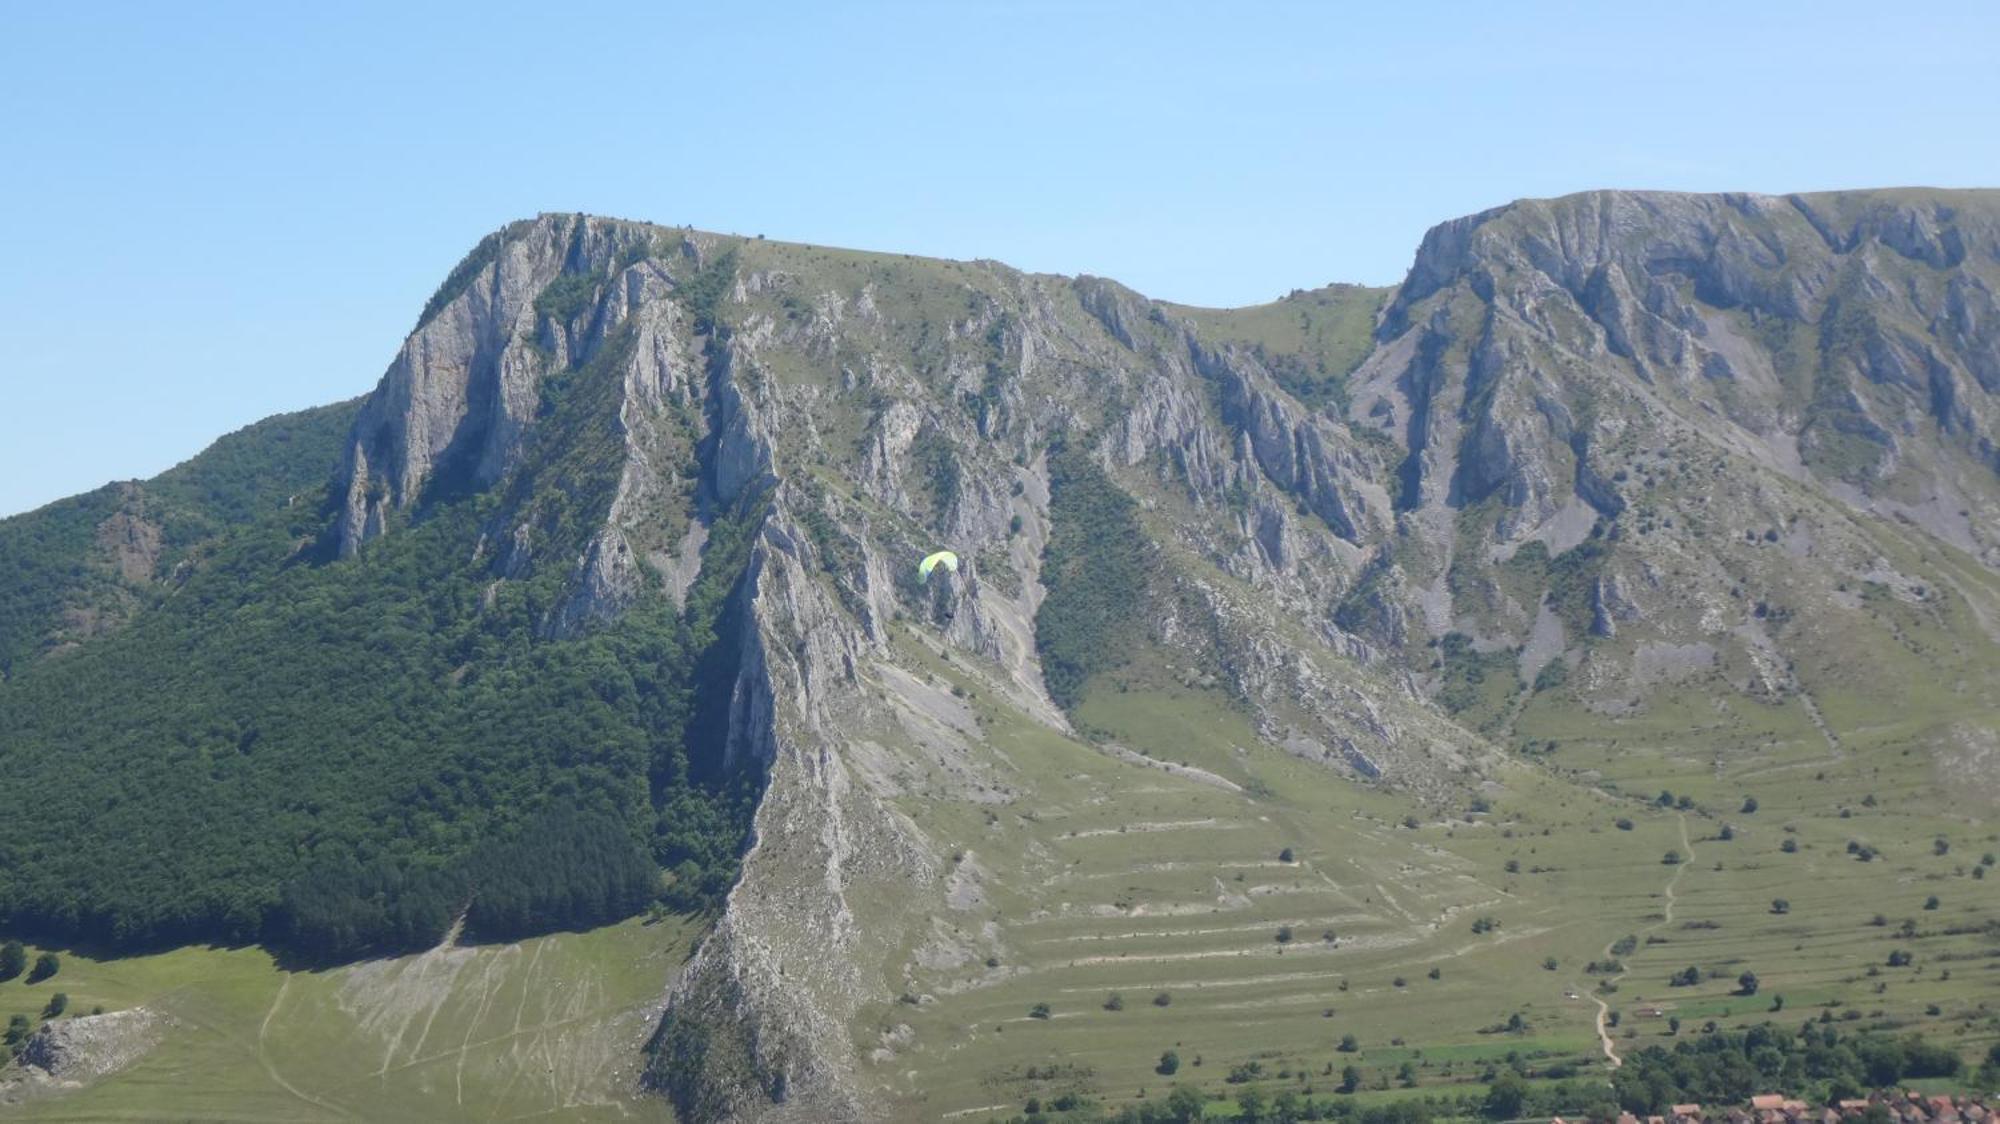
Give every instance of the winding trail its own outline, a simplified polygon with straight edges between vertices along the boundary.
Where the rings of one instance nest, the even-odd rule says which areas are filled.
[[[1683,874],[1693,863],[1695,854],[1688,832],[1685,813],[1677,813],[1680,835],[1683,844],[1682,861],[1676,865],[1663,887],[1664,906],[1661,920],[1639,931],[1641,936],[1655,932],[1672,923],[1676,901],[1676,887]],[[1622,1067],[1623,1061],[1609,1032],[1608,1020],[1610,1008],[1608,1003],[1595,988],[1585,993],[1598,1008],[1595,1018],[1595,1027],[1602,1051],[1613,1069]],[[1629,966],[1605,981],[1614,984],[1624,979],[1630,972]],[[1608,960],[1613,958],[1612,947],[1618,941],[1616,937],[1605,947],[1604,954]]]
[[[324,1110],[340,1119],[357,1119],[356,1114],[338,1104],[309,1093],[287,1080],[272,1061],[267,1048],[267,1039],[272,1021],[288,993],[291,973],[285,972],[281,979],[281,985],[263,1019],[254,1042],[245,1042],[221,1026],[182,1014],[177,1016],[197,1027],[210,1032],[238,1046],[247,1048],[267,1077],[293,1097]]]

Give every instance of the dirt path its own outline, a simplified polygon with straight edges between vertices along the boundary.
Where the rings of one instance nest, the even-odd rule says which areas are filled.
[[[266,1042],[272,1021],[288,993],[290,973],[285,973],[281,980],[281,985],[260,1025],[254,1042],[245,1043],[219,1026],[186,1016],[179,1016],[194,1025],[241,1046],[247,1046],[260,1067],[271,1080],[295,1098],[324,1110],[340,1119],[356,1119],[355,1114],[340,1105],[313,1095],[293,1084],[283,1076],[271,1059]]]
[[[1672,923],[1677,900],[1676,887],[1683,874],[1693,863],[1695,855],[1688,832],[1685,813],[1677,813],[1680,835],[1683,844],[1682,861],[1674,867],[1663,888],[1664,907],[1661,920],[1639,931],[1640,936],[1652,933]],[[1585,993],[1598,1008],[1595,1018],[1595,1027],[1602,1051],[1613,1069],[1622,1067],[1622,1059],[1609,1032],[1608,1019],[1610,1008],[1608,1002],[1595,990]],[[1607,979],[1612,983],[1620,982],[1631,972],[1628,968]],[[1616,938],[1605,947],[1604,954],[1607,959],[1613,958],[1612,947],[1617,942]]]
[[[1810,692],[1801,687],[1799,691],[1799,697],[1804,711],[1812,725],[1816,728],[1830,749],[1834,751],[1836,760],[1842,758],[1840,741],[1837,735],[1825,720]]]

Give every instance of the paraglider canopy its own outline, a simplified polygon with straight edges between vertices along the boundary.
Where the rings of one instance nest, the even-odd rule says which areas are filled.
[[[919,577],[927,581],[934,569],[941,565],[954,574],[958,571],[959,560],[956,554],[947,550],[941,550],[926,556],[919,564]]]

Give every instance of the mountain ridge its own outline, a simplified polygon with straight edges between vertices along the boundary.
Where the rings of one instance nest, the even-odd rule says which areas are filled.
[[[325,506],[264,527],[265,555],[302,579],[389,570],[426,575],[397,606],[425,605],[450,646],[423,657],[443,700],[464,680],[524,699],[534,660],[573,660],[606,726],[523,739],[494,775],[531,778],[491,825],[447,800],[425,835],[348,827],[354,845],[433,872],[553,811],[541,788],[581,795],[579,839],[628,835],[675,875],[682,908],[715,908],[712,930],[668,989],[648,1076],[687,1119],[863,1119],[890,1103],[921,1116],[930,1075],[992,1020],[982,997],[1095,968],[1034,960],[1036,925],[1131,912],[1071,902],[1078,847],[1142,819],[1146,800],[1188,809],[1157,829],[1280,820],[1315,839],[1323,892],[1365,929],[1394,921],[1340,849],[1425,864],[1431,936],[1496,891],[1440,842],[1405,850],[1377,835],[1497,802],[1523,821],[1618,763],[1546,765],[1706,706],[1717,773],[1789,754],[1802,733],[1840,769],[1918,747],[1941,774],[1976,775],[1999,662],[2000,460],[1993,459],[2000,367],[2000,192],[1786,196],[1597,192],[1511,204],[1433,227],[1399,287],[1327,286],[1239,310],[1204,310],[1152,301],[1116,283],[555,213],[502,227],[452,271],[341,439]],[[356,896],[469,892],[376,887],[365,867],[325,877],[335,925]],[[1208,741],[1180,747],[1120,697],[1191,710]],[[1183,885],[1172,909],[1264,913],[1217,877],[1212,907]],[[1974,818],[1993,798],[1975,782],[1939,789],[1943,815]],[[959,572],[921,583],[913,560],[944,543],[964,560]],[[1162,961],[1214,955],[1177,931],[1150,937]],[[72,691],[58,662],[0,700],[20,708],[23,690]],[[1930,706],[1887,730],[1875,712],[1915,696]],[[51,744],[98,736],[45,716]],[[525,907],[599,919],[620,905],[540,906]],[[0,821],[39,825],[49,813],[18,802]],[[462,785],[457,764],[410,791]],[[649,683],[626,681],[644,651]]]

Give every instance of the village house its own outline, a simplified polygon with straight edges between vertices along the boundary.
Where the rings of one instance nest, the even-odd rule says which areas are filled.
[[[1642,1117],[1625,1111],[1616,1118],[1615,1124],[1846,1124],[1863,1119],[1877,1105],[1893,1124],[2000,1124],[2000,1114],[1978,1097],[1921,1094],[1914,1091],[1885,1091],[1866,1098],[1848,1099],[1817,1109],[1800,1100],[1779,1094],[1758,1094],[1746,1105],[1706,1111],[1701,1104],[1672,1104],[1667,1114]],[[1556,1117],[1550,1124],[1583,1124],[1587,1122]]]

